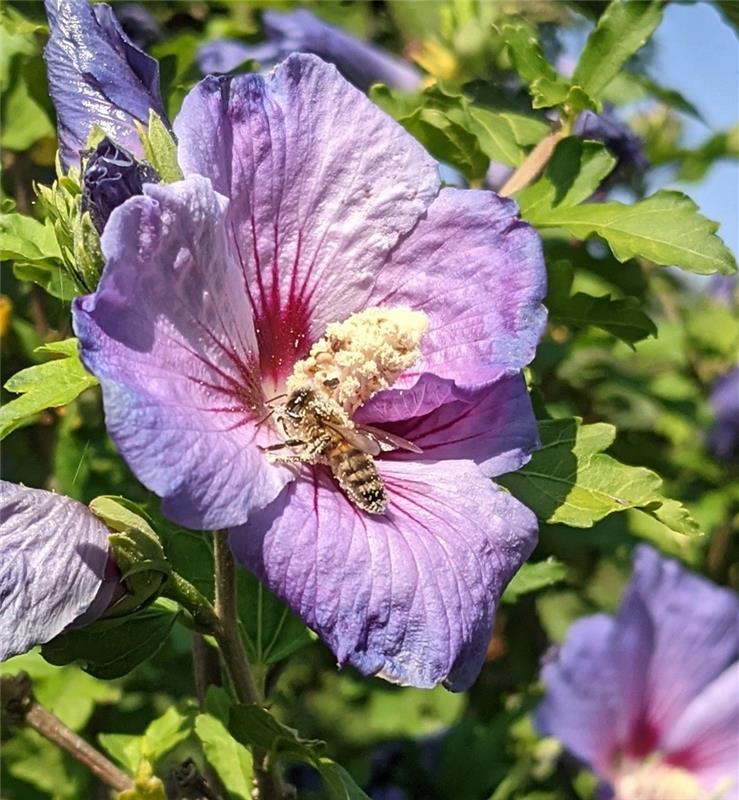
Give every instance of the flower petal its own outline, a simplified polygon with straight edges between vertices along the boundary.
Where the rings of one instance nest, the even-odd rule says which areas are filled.
[[[82,503],[50,492],[26,488],[0,480],[0,661],[28,650],[35,645],[47,642],[85,614],[94,603],[103,611],[108,603],[99,601],[104,593],[112,597],[115,582],[104,582],[108,558],[107,529]]]
[[[290,473],[267,463],[255,444],[260,433],[255,423],[264,415],[263,398],[256,371],[257,347],[241,272],[231,257],[223,225],[227,200],[214,193],[208,180],[197,176],[168,186],[147,184],[144,195],[132,198],[112,212],[101,241],[107,263],[96,293],[75,301],[73,312],[84,364],[101,380],[108,430],[139,480],[164,499],[164,511],[171,519],[190,527],[211,529],[244,522],[251,508],[268,504],[278,493]]]
[[[428,314],[430,325],[422,343],[422,360],[397,388],[407,388],[424,372],[430,372],[468,387],[478,386],[519,370],[531,361],[546,322],[546,311],[542,303],[546,290],[546,273],[539,236],[533,228],[520,220],[515,202],[500,198],[492,192],[445,188],[441,191],[415,229],[394,250],[379,276],[370,301],[371,305],[408,306]]]
[[[229,224],[249,291],[262,358],[262,374],[278,383],[288,375],[295,360],[304,356],[312,342],[322,336],[328,323],[344,318],[365,307],[377,269],[400,237],[413,227],[439,189],[437,165],[414,139],[339,75],[335,68],[310,55],[292,55],[267,76],[243,75],[232,78],[206,78],[188,95],[174,127],[180,140],[179,159],[185,173],[200,173],[211,178],[215,190],[231,198]]]
[[[465,459],[474,461],[486,476],[491,477],[516,470],[528,461],[531,453],[539,444],[537,425],[523,376],[519,373],[499,380],[489,386],[468,392],[457,390],[448,382],[442,382],[434,376],[424,375],[411,390],[391,390],[378,394],[363,407],[355,417],[359,421],[382,426],[383,430],[407,439],[422,449],[421,455],[398,450],[385,454],[382,458],[392,460],[434,460]]]
[[[689,770],[699,778],[707,791],[713,790],[717,782],[728,779],[733,782],[731,795],[721,795],[721,800],[728,800],[739,797],[739,662],[736,662],[712,682],[691,702],[675,724],[667,733],[663,746],[670,762]]]
[[[430,688],[443,680],[453,691],[468,688],[480,670],[489,641],[495,608],[503,589],[536,544],[537,526],[533,513],[485,478],[471,462],[405,463],[378,462],[391,501],[386,515],[372,516],[359,511],[342,494],[325,468],[308,469],[273,505],[252,515],[247,524],[231,531],[231,545],[238,560],[253,571],[315,630],[336,654],[339,664],[350,663],[366,675],[376,674],[397,683]]]
[[[46,0],[45,4],[50,26],[50,37],[44,54],[48,70],[49,88],[57,113],[60,145],[63,161],[67,167],[77,164],[93,125],[98,125],[117,143],[124,146],[138,157],[144,154],[134,123],[135,119],[147,125],[151,108],[166,122],[166,116],[160,95],[158,62],[136,47],[122,30],[111,8],[105,4],[90,5],[87,0]]]
[[[648,615],[639,598],[635,597],[622,607],[618,620],[599,614],[579,620],[569,629],[565,643],[558,649],[555,659],[543,667],[541,675],[547,694],[535,713],[535,722],[540,733],[558,738],[570,752],[590,766],[600,778],[610,779],[616,756],[628,748],[630,732],[641,711],[643,694],[643,677],[649,657],[649,648],[653,635]]]
[[[667,735],[692,699],[722,672],[739,651],[739,600],[731,591],[714,586],[706,580],[690,573],[675,561],[665,559],[650,547],[642,546],[636,551],[633,584],[649,611],[656,633],[654,651],[649,669],[647,696],[649,700],[646,716],[649,726],[659,734]]]

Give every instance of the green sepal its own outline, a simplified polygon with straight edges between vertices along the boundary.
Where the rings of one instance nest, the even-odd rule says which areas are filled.
[[[136,121],[136,128],[143,146],[146,159],[158,172],[164,183],[172,183],[183,179],[183,174],[177,159],[177,145],[172,135],[160,118],[154,111],[150,110],[148,129]]]
[[[135,511],[133,504],[121,497],[101,496],[90,502],[90,510],[113,531],[108,538],[112,553],[129,593],[109,610],[106,616],[121,616],[149,603],[158,595],[171,570],[158,537],[145,518]]]

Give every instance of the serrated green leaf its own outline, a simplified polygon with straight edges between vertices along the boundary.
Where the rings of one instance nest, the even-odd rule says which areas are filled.
[[[645,200],[629,205],[616,202],[592,203],[571,207],[559,206],[549,209],[539,203],[531,213],[524,212],[524,217],[538,227],[561,227],[577,239],[584,239],[597,234],[607,241],[616,258],[621,262],[634,257],[641,257],[665,266],[676,266],[700,274],[724,273],[729,275],[737,270],[736,259],[715,232],[719,225],[702,216],[694,202],[682,193],[673,191],[660,191]]]
[[[16,260],[26,262],[46,262],[52,265],[61,259],[61,254],[56,238],[53,227],[48,224],[42,223],[32,217],[18,213],[8,213],[0,216],[0,260]]]
[[[702,535],[701,527],[693,517],[688,509],[676,500],[662,498],[652,507],[648,507],[642,510],[652,516],[672,532],[692,536]]]
[[[301,760],[312,762],[323,749],[324,743],[319,740],[310,740],[301,738],[296,730],[285,725],[279,721],[267,710],[254,704],[242,704],[231,707],[228,728],[233,736],[244,745],[258,748],[277,755],[288,755]]]
[[[589,141],[584,141],[578,137],[567,137],[559,142],[556,147],[542,177],[537,182],[515,194],[520,207],[522,216],[535,224],[537,220],[552,214],[555,208],[559,210],[577,205],[592,196],[605,177],[609,175],[616,163],[614,156],[601,144]]]
[[[15,374],[5,384],[6,390],[22,395],[0,407],[0,439],[25,422],[29,421],[43,410],[68,404],[87,389],[97,384],[97,380],[85,370],[76,352],[74,354],[27,368]]]
[[[370,800],[367,794],[356,784],[354,780],[344,767],[326,757],[321,757],[313,764],[321,775],[329,800]]]
[[[232,737],[221,720],[209,714],[201,714],[196,717],[194,727],[195,733],[202,745],[205,758],[218,775],[232,800],[252,800],[253,763],[250,751]]]
[[[609,296],[595,297],[579,291],[570,297],[548,306],[550,310],[550,319],[555,322],[561,322],[576,329],[590,325],[604,330],[631,345],[648,337],[657,335],[657,328],[654,323],[644,312],[635,298],[614,299]]]
[[[612,0],[589,37],[574,72],[572,80],[573,84],[580,85],[589,96],[597,98],[616,75],[627,60],[644,45],[661,21],[662,13],[659,2],[634,2],[630,0]]]
[[[30,263],[14,261],[12,265],[13,274],[17,279],[34,283],[43,288],[48,294],[67,303],[79,293],[77,286],[67,273],[56,264],[52,265],[42,262]]]
[[[284,725],[277,720],[265,709],[255,705],[238,705],[231,709],[229,721],[229,730],[236,740],[247,746],[260,748],[278,757],[300,761],[312,765],[321,775],[326,792],[326,796],[332,800],[369,800],[368,796],[359,788],[344,768],[322,755],[324,743],[318,740],[308,740],[301,738],[295,730]]]
[[[561,79],[554,68],[549,64],[545,57],[534,28],[528,23],[521,20],[516,22],[503,25],[500,31],[501,36],[509,51],[515,70],[525,83],[530,86],[538,80],[544,79],[552,84],[562,86],[565,94],[568,86],[567,82]]]
[[[567,575],[567,566],[551,557],[545,561],[524,564],[514,576],[505,591],[501,599],[505,603],[514,603],[522,596],[556,584],[566,579]]]
[[[186,703],[179,707],[172,706],[161,716],[151,722],[146,729],[140,743],[140,753],[143,758],[154,764],[178,745],[189,737],[192,732],[197,712],[194,704]]]
[[[116,734],[102,733],[98,735],[98,740],[104,751],[108,753],[116,762],[127,770],[131,774],[135,773],[140,760],[140,754],[141,736],[130,734]]]
[[[615,439],[615,427],[604,423],[582,425],[576,419],[541,420],[539,426],[542,448],[535,452],[530,462],[517,472],[496,479],[536,513],[541,520],[551,523],[561,523],[580,528],[587,528],[610,514],[631,508],[655,505],[661,502],[662,481],[656,473],[644,468],[625,465],[603,452]]]
[[[60,665],[78,661],[84,670],[95,677],[107,679],[121,677],[145,660],[153,656],[164,644],[178,616],[159,600],[155,604],[127,617],[99,620],[88,627],[68,631],[58,636],[42,647],[42,654],[50,663]]]
[[[454,119],[453,111],[424,107],[398,121],[435,157],[458,168],[468,180],[478,179],[483,176],[489,165],[489,159],[481,149],[477,136],[466,128],[463,120]]]
[[[486,156],[492,161],[496,161],[512,166],[519,166],[526,156],[525,146],[535,144],[549,132],[548,126],[535,119],[515,114],[494,112],[484,108],[470,106],[469,113],[472,131],[477,134],[480,147]]]

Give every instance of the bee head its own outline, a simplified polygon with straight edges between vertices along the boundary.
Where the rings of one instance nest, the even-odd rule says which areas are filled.
[[[292,392],[285,402],[285,414],[292,419],[298,420],[302,418],[306,407],[314,399],[315,393],[312,389],[303,387]]]

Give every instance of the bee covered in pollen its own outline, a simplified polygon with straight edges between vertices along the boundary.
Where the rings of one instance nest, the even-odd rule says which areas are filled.
[[[384,452],[398,448],[421,453],[413,443],[380,429],[355,422],[351,417],[359,407],[378,391],[390,387],[397,377],[418,359],[420,339],[426,328],[425,314],[407,309],[383,309],[371,308],[353,315],[344,322],[328,325],[325,337],[314,344],[308,357],[297,363],[287,383],[287,398],[274,411],[283,440],[262,449],[271,453],[287,448],[293,451],[288,455],[269,455],[275,463],[305,463],[326,465],[349,500],[360,509],[371,514],[384,514],[388,504],[387,492],[373,458]]]

